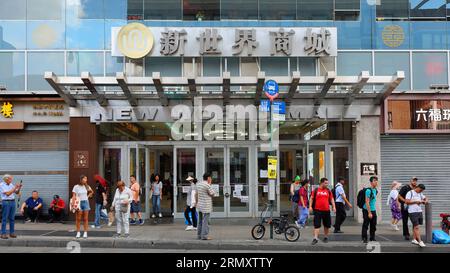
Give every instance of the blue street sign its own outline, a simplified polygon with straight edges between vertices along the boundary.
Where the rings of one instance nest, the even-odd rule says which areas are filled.
[[[266,113],[270,112],[270,101],[265,99],[262,99],[260,103],[259,111],[262,112],[268,112]]]
[[[277,82],[273,80],[268,80],[264,85],[263,89],[267,97],[272,101],[279,95],[279,87]]]
[[[272,105],[274,108],[274,113],[279,114],[286,114],[286,103],[283,101],[274,101],[272,104]]]

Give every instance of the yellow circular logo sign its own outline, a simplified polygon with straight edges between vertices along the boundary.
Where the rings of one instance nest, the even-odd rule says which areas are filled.
[[[120,52],[125,56],[134,59],[138,59],[143,57],[149,54],[153,46],[154,42],[154,38],[152,33],[148,27],[140,23],[131,23],[123,27],[122,27],[118,34],[117,41]]]
[[[387,25],[389,26],[385,26],[382,32],[382,39],[384,44],[389,47],[394,48],[398,47],[402,45],[405,39],[405,35],[403,30],[402,27],[395,25]]]

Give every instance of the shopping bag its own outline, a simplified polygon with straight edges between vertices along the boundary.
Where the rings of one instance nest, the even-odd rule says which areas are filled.
[[[434,230],[432,233],[432,243],[435,244],[450,244],[450,235],[449,235],[445,232],[441,230]]]

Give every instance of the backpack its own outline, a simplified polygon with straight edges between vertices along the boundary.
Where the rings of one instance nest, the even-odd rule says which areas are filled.
[[[366,200],[365,201],[366,196],[365,193],[367,189],[371,189],[369,188],[364,188],[358,192],[357,199],[357,206],[361,209],[363,209],[364,205]],[[375,198],[375,197],[372,190],[370,198],[371,200]],[[378,193],[376,189],[375,188],[376,193]]]
[[[300,201],[300,195],[299,193],[300,189],[299,189],[295,191],[294,190],[294,194],[291,199],[292,202],[297,203]]]
[[[313,194],[312,209],[315,210],[316,200],[318,188],[316,188],[315,190],[314,188]],[[332,194],[331,190],[330,190],[327,188],[328,193],[331,194]],[[331,201],[329,202],[330,204],[331,206]]]
[[[334,201],[336,201],[337,198],[336,193],[336,189],[338,186],[338,184],[336,184],[331,191],[333,196]]]

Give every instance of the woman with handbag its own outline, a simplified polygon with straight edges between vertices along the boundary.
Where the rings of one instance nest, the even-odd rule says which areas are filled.
[[[80,232],[81,220],[83,217],[84,223],[84,231],[83,238],[88,238],[87,232],[88,230],[88,217],[90,209],[89,202],[89,198],[91,198],[93,194],[93,190],[91,188],[88,184],[88,179],[86,175],[81,175],[79,183],[75,185],[72,191],[73,195],[71,201],[70,200],[71,209],[76,215],[76,239],[80,238]]]
[[[114,208],[115,212],[115,216],[117,224],[116,223],[117,229],[117,233],[113,236],[117,238],[121,236],[123,229],[124,233],[123,237],[129,237],[129,225],[130,209],[130,205],[132,201],[133,195],[132,191],[127,187],[123,181],[117,181],[117,187],[112,204],[112,208]]]

